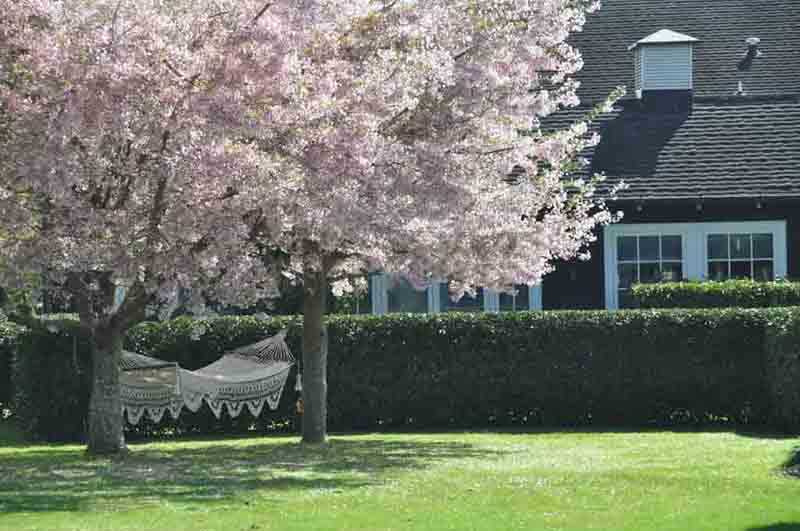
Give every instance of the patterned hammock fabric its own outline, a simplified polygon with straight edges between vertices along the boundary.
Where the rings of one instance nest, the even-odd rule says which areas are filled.
[[[184,406],[195,413],[206,402],[216,417],[220,417],[224,405],[231,417],[237,417],[246,405],[253,416],[259,416],[266,402],[272,410],[277,408],[284,387],[295,360],[285,342],[285,330],[276,335],[227,353],[219,360],[196,371],[183,370],[177,363],[169,363],[131,352],[122,352],[120,379],[123,415],[127,413],[129,423],[137,425],[145,413],[156,423],[160,422],[167,410],[175,420]]]

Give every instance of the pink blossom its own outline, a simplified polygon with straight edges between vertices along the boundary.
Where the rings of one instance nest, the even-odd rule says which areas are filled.
[[[377,2],[370,0],[207,0],[163,2],[124,0],[0,0],[0,65],[18,73],[0,92],[13,133],[2,137],[4,159],[0,168],[0,233],[0,259],[14,272],[112,271],[120,284],[141,283],[154,298],[172,298],[178,287],[207,286],[214,298],[245,303],[274,292],[277,275],[328,266],[332,277],[347,278],[374,267],[405,274],[420,284],[433,279],[453,279],[456,294],[482,286],[502,287],[539,281],[556,259],[574,257],[592,237],[594,227],[612,218],[595,199],[566,196],[561,168],[588,143],[584,125],[546,137],[539,130],[538,118],[578,103],[573,75],[581,68],[580,54],[565,41],[571,32],[579,30],[596,2],[574,0]],[[259,259],[257,243],[292,257],[278,264]],[[503,178],[516,165],[528,172],[518,185],[509,186]]]

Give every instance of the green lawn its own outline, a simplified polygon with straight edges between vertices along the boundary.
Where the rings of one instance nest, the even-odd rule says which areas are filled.
[[[379,434],[332,437],[328,449],[305,449],[289,437],[164,442],[132,445],[132,455],[124,461],[88,460],[79,446],[26,446],[8,437],[0,445],[0,530],[200,530],[204,531],[329,530],[623,530],[800,531],[800,480],[782,472],[798,440],[718,432],[702,433],[645,432]]]

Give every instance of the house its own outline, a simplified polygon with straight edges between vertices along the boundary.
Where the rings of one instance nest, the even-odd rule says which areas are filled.
[[[618,309],[629,305],[628,290],[633,283],[686,279],[752,278],[760,281],[800,276],[800,0],[604,0],[602,10],[590,16],[583,32],[573,37],[586,62],[580,78],[581,107],[556,113],[546,124],[553,128],[574,122],[619,85],[626,85],[629,94],[595,124],[603,140],[585,156],[590,160],[589,173],[605,173],[610,186],[622,179],[628,186],[610,206],[624,213],[623,222],[599,230],[588,261],[561,263],[539,286],[520,289],[515,296],[481,290],[477,297],[451,302],[444,285],[436,284],[419,293],[398,277],[372,274],[370,288],[373,313],[411,311],[564,309]]]

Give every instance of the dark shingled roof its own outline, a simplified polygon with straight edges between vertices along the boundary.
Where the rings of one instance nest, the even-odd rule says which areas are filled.
[[[582,84],[580,95],[584,101],[602,101],[616,86],[625,85],[632,91],[634,84],[634,57],[627,47],[658,30],[667,29],[694,37],[701,41],[694,44],[694,83],[696,96],[725,96],[734,94],[740,80],[749,95],[797,94],[800,81],[800,0],[603,0],[601,10],[589,16],[584,31],[574,36],[573,41],[582,53],[586,65],[578,77]],[[747,49],[745,40],[750,37],[760,38],[763,56],[755,60],[749,71],[739,71],[738,65]]]
[[[600,13],[590,16],[585,31],[574,39],[585,59],[581,92],[585,102],[603,100],[616,85],[633,86],[633,55],[626,47],[659,30],[668,29],[701,39],[694,50],[694,102],[691,112],[665,112],[646,108],[631,95],[593,125],[603,135],[600,145],[584,154],[590,161],[589,172],[606,174],[611,184],[623,179],[630,187],[619,195],[620,200],[771,198],[800,198],[800,0],[604,0]],[[545,129],[560,128],[584,117],[589,107],[561,111],[545,120]],[[760,37],[763,56],[755,60],[749,70],[741,71],[736,67],[746,49],[745,38]],[[747,96],[732,96],[741,80]]]

